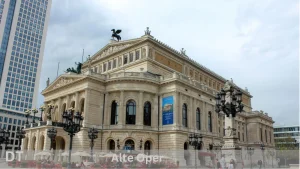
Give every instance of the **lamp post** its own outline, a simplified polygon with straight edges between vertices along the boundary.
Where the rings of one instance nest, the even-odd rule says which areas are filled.
[[[232,117],[234,117],[238,112],[242,112],[244,106],[243,105],[241,102],[242,102],[242,92],[239,90],[235,90],[232,88],[231,88],[228,90],[231,97],[230,102],[226,100],[225,95],[226,97],[226,92],[223,88],[220,93],[217,94],[215,98],[216,100],[216,110],[214,110],[218,113],[222,112],[221,111],[225,113],[228,118],[231,113]]]
[[[91,156],[90,161],[93,162],[93,151],[94,143],[94,139],[97,139],[98,137],[98,130],[94,128],[90,128],[88,131],[88,135],[89,139],[91,139],[90,143],[91,151]]]
[[[140,142],[140,146],[139,147],[141,151],[142,148],[143,140],[141,138]]]
[[[263,161],[263,165],[265,169],[265,162],[264,155],[265,145],[262,143],[260,146],[261,151],[262,150]]]
[[[17,137],[19,141],[18,146],[18,150],[21,150],[21,141],[24,137],[25,138],[26,131],[25,133],[25,131],[21,129],[22,130],[18,130],[16,133],[16,137]]]
[[[251,169],[252,169],[252,156],[254,152],[254,148],[250,147],[247,147],[247,152],[250,157],[250,163]]]
[[[39,113],[38,112],[38,110],[36,109],[32,109],[31,112],[33,113],[34,117],[33,118],[33,122],[31,123],[35,123],[35,114]]]
[[[69,108],[67,112],[66,110],[62,115],[63,123],[63,129],[67,132],[70,137],[69,153],[68,166],[69,169],[71,168],[71,158],[72,144],[73,136],[80,131],[80,130],[82,123],[83,119],[82,115],[78,112],[77,112],[74,117],[74,112],[73,108]]]
[[[117,139],[117,147],[119,151],[120,148],[119,139]]]
[[[30,114],[31,114],[31,110],[29,109],[25,111],[26,123],[26,124],[30,124],[29,123],[28,119]]]
[[[195,164],[195,168],[197,168],[197,160],[196,158],[197,154],[196,156],[197,151],[196,150],[199,150],[200,145],[201,147],[202,139],[202,135],[198,134],[200,135],[193,133],[195,134],[190,134],[189,137],[189,145],[193,146],[195,150]]]
[[[54,127],[47,130],[47,135],[50,139],[51,140],[50,145],[50,151],[53,147],[54,150],[53,143],[55,140],[55,138],[57,134],[57,131]]]
[[[272,158],[272,168],[274,168],[273,163],[273,159],[275,155],[275,151],[271,150],[267,151],[269,152],[269,154]]]

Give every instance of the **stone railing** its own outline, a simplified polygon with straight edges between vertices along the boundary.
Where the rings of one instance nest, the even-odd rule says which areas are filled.
[[[107,75],[107,80],[119,78],[137,78],[153,80],[158,82],[160,81],[160,77],[156,75],[150,73],[144,72],[118,72],[120,73],[116,73]]]
[[[49,123],[49,120],[47,124],[47,121],[42,121],[37,123],[27,124],[25,125],[25,129],[30,128],[40,127],[45,126],[52,126],[59,127],[63,127],[63,123],[59,122],[53,122]]]

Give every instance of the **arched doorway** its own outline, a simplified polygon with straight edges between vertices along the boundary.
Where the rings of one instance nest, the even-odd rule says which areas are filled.
[[[32,139],[31,144],[31,150],[36,150],[36,146],[35,148],[36,142],[36,138],[35,135]]]
[[[152,149],[152,145],[150,141],[146,141],[144,145],[144,154],[149,155],[150,155],[150,150]]]
[[[125,144],[125,150],[135,150],[135,144],[133,140],[130,139],[126,141]]]
[[[79,112],[82,113],[84,112],[84,105],[85,99],[83,97],[80,101],[80,108]]]
[[[43,150],[44,148],[44,139],[45,139],[44,135],[42,135],[40,136],[39,145],[39,150]]]
[[[70,107],[75,108],[75,101],[72,101]]]
[[[114,152],[115,150],[115,141],[113,140],[109,140],[108,143],[108,150]]]
[[[65,150],[65,142],[64,138],[60,136],[56,136],[55,141],[55,145],[53,145],[55,151],[56,150]]]
[[[62,112],[65,112],[66,110],[66,104],[65,102],[62,106]]]
[[[188,150],[188,142],[185,142],[184,145],[184,158],[186,161],[186,165],[187,167],[190,163],[190,152]]]
[[[24,150],[28,150],[28,137],[24,138],[23,142],[24,146],[23,148]]]

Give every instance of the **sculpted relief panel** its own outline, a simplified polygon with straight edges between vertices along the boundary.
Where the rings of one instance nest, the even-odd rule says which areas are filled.
[[[132,46],[132,44],[123,44],[125,45],[112,46],[105,50],[96,57],[95,60],[97,60],[110,54],[121,50],[130,46]]]
[[[52,89],[56,89],[57,88],[65,85],[70,83],[74,81],[74,79],[72,78],[66,78],[62,77],[64,78],[59,79],[59,81],[55,83]]]

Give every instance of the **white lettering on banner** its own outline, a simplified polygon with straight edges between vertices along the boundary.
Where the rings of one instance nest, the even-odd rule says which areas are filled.
[[[10,151],[6,151],[6,162],[10,162],[14,160],[15,159],[15,155],[14,152]],[[23,154],[23,151],[16,151],[16,154],[18,154],[17,157],[18,157],[17,160],[20,161],[21,161],[21,154]],[[11,159],[9,159],[9,153],[11,155]]]
[[[148,156],[143,154],[139,154],[136,156],[136,160],[139,162],[144,162],[145,160],[146,164],[148,164],[152,162],[156,163],[157,162],[161,162],[162,160],[162,156]],[[121,155],[120,153],[118,157],[118,155],[113,155],[112,160],[112,162],[133,162],[134,157],[131,155],[126,156],[125,154]]]

